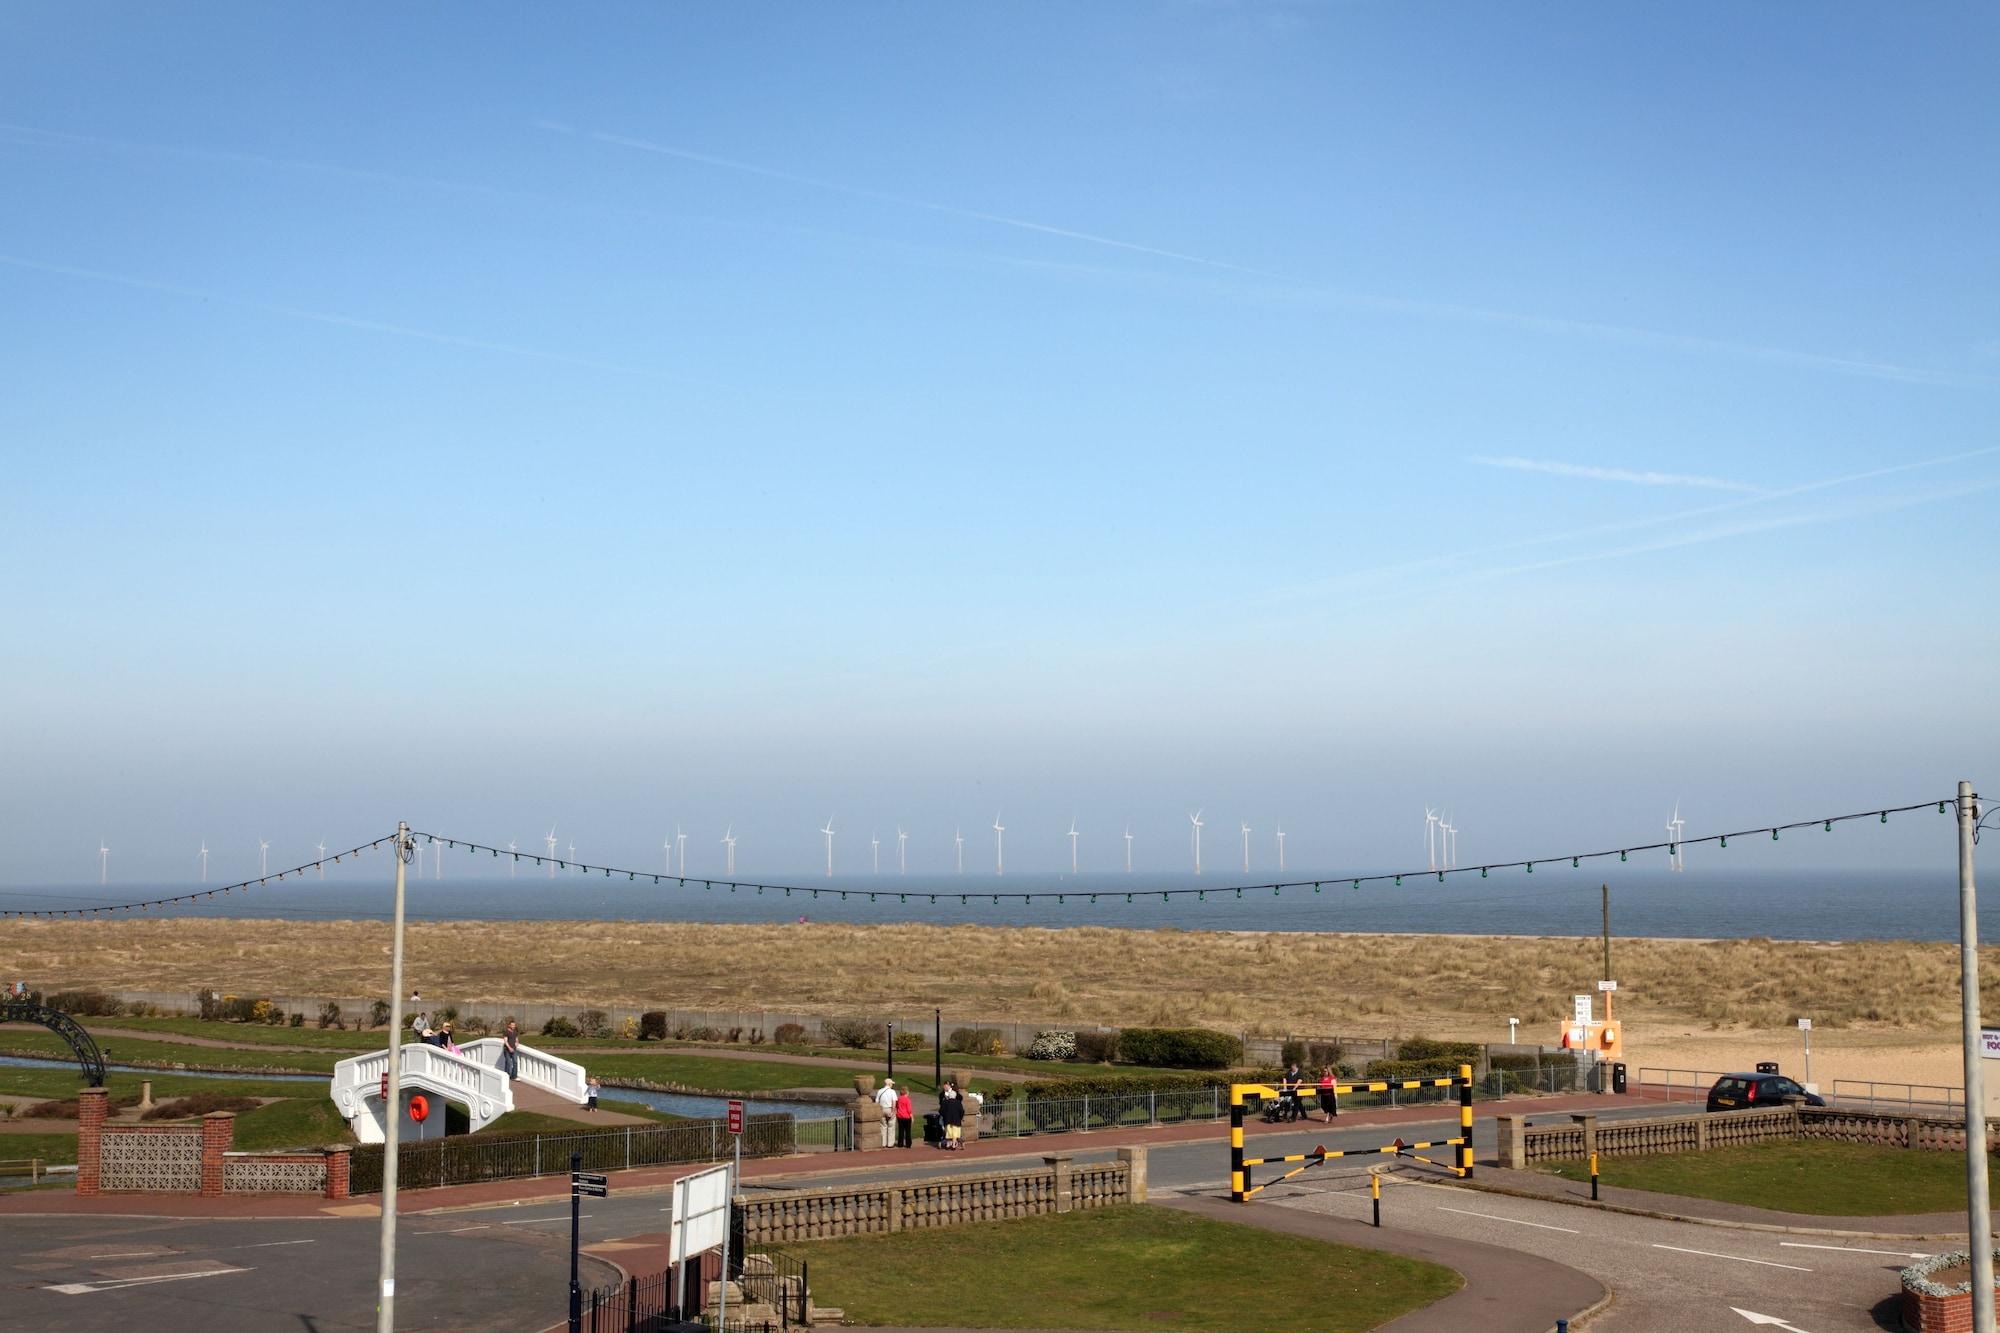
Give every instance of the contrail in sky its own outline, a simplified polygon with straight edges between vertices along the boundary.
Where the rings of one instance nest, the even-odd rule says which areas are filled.
[[[1633,342],[1900,382],[1989,388],[1997,382],[1990,377],[1943,372],[1893,363],[1827,355],[1630,326],[1548,316],[1421,299],[1384,296],[1333,289],[1293,275],[1036,221],[857,186],[625,135],[583,130],[551,121],[536,120],[537,129],[708,166],[948,216],[952,216],[1280,282],[1294,295],[1327,299],[1347,305],[1476,323],[1495,323],[1547,333],[1574,335],[1612,342]]]
[[[1680,487],[1763,494],[1764,488],[1717,477],[1610,468],[1530,459],[1514,456],[1500,457],[1473,455],[1467,461],[1486,467],[1596,480],[1655,486]]]
[[[44,262],[0,252],[0,263],[21,269],[209,301],[278,316],[352,329],[605,371],[653,377],[662,375],[659,371],[515,345],[323,311],[258,301],[179,283],[108,271]]]

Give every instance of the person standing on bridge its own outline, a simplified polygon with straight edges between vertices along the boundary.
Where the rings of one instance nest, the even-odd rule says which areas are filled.
[[[884,1149],[890,1148],[894,1140],[898,1095],[892,1078],[886,1078],[874,1098],[879,1109],[880,1125],[880,1146]]]
[[[519,1038],[517,1022],[511,1017],[506,1021],[503,1033],[503,1045],[501,1053],[501,1069],[511,1081],[518,1079],[518,1060]]]
[[[910,1149],[912,1145],[912,1126],[914,1111],[912,1099],[907,1089],[899,1090],[895,1103],[896,1146],[901,1149]]]

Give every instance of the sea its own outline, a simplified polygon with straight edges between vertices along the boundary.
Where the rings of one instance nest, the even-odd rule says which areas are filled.
[[[578,874],[454,875],[459,865],[447,859],[444,878],[410,878],[405,909],[409,920],[569,920],[700,922],[916,922],[1047,927],[1105,926],[1144,929],[1559,936],[1599,934],[1604,884],[1609,886],[1611,933],[1625,937],[1957,940],[1959,899],[1955,863],[1914,870],[1735,868],[1713,857],[1677,873],[1661,867],[1553,862],[1481,876],[1476,868],[1445,877],[1419,872],[1394,881],[1311,880],[1311,872],[1289,872],[1281,889],[1250,876],[1138,873],[1071,876],[1027,873],[799,878],[787,888],[728,887],[724,882]],[[386,863],[377,860],[364,875],[349,869],[323,880],[297,877],[155,912],[180,916],[309,920],[388,919],[394,903]],[[0,890],[0,909],[70,909],[190,891],[189,885],[120,886]],[[2000,942],[2000,883],[1978,912],[1981,937]],[[1026,892],[1061,895],[1025,902],[1006,896]],[[1187,890],[1203,895],[1160,898],[1161,890]]]

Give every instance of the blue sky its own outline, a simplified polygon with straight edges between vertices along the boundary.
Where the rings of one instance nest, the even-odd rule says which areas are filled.
[[[1,586],[11,633],[0,639],[0,882],[94,880],[102,838],[118,879],[186,878],[200,839],[247,866],[255,846],[372,837],[399,818],[492,841],[563,827],[596,857],[654,860],[665,827],[739,828],[745,872],[802,873],[819,864],[818,826],[919,830],[911,856],[944,866],[951,827],[1008,818],[1010,866],[1065,866],[1071,813],[1106,869],[1130,820],[1144,865],[1183,866],[1186,811],[1288,828],[1294,865],[1389,865],[1419,838],[1425,802],[1454,807],[1468,860],[1651,834],[1679,798],[1695,830],[1934,796],[1992,769],[2000,381],[1991,8],[1677,6],[1671,11],[1423,5],[666,6],[370,8],[22,3],[0,15]],[[1810,855],[1925,864],[1951,854],[1929,828]]]

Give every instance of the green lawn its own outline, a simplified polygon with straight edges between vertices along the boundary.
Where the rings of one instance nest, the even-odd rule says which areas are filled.
[[[38,1158],[46,1164],[74,1164],[76,1155],[76,1134],[14,1134],[0,1135],[0,1159]]]
[[[844,1309],[849,1324],[993,1328],[1233,1330],[1258,1317],[1295,1320],[1335,1333],[1368,1329],[1448,1295],[1462,1284],[1455,1271],[1423,1262],[1230,1224],[1162,1208],[1142,1205],[800,1245],[790,1251],[809,1262],[814,1301]]]
[[[196,1046],[171,1040],[166,1033],[160,1041],[113,1037],[98,1042],[107,1063],[156,1064],[180,1064],[229,1069],[266,1069],[293,1072],[328,1072],[345,1054],[339,1051],[293,1051]],[[71,1060],[75,1057],[66,1041],[54,1032],[11,1025],[0,1030],[0,1053]]]
[[[1828,1216],[1894,1215],[1963,1210],[1966,1205],[1965,1160],[1961,1154],[1823,1141],[1795,1141],[1715,1149],[1708,1152],[1599,1158],[1602,1184],[1742,1204],[1779,1211]],[[1538,1168],[1571,1180],[1589,1181],[1588,1163],[1579,1161],[1545,1165]],[[1989,1179],[2000,1183],[2000,1160],[1989,1159]]]

